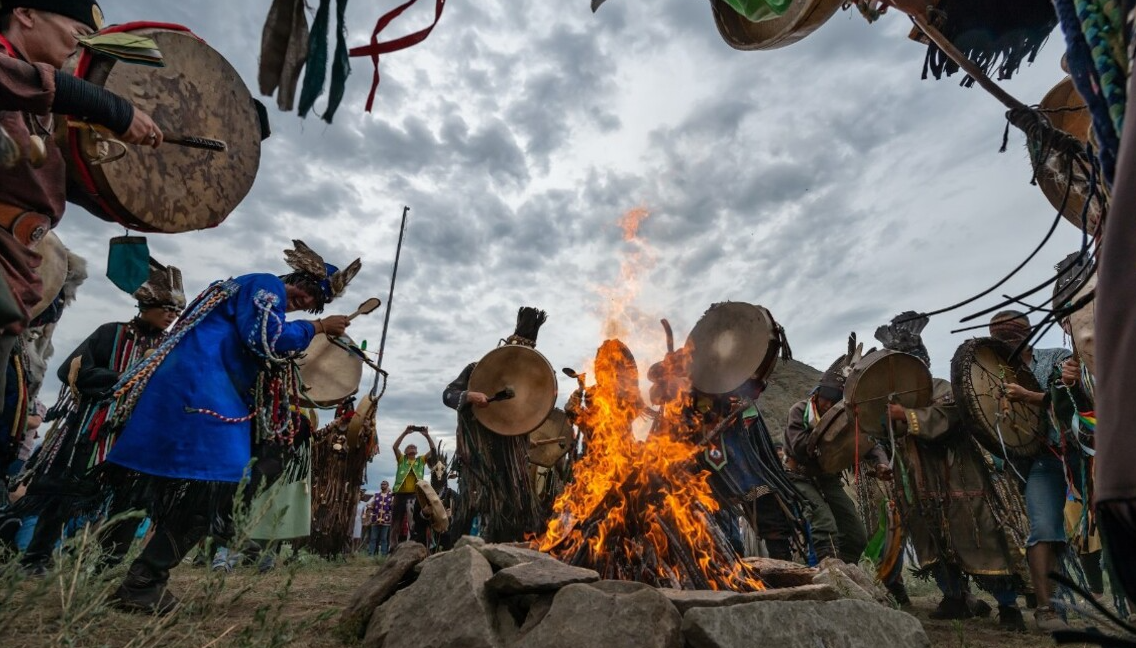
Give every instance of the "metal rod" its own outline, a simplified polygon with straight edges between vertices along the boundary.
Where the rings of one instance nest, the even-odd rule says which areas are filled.
[[[404,206],[401,223],[399,237],[396,250],[396,255],[393,267],[390,288],[387,303],[387,308],[384,317],[384,321],[383,328],[377,360],[377,367],[381,368],[384,356],[385,346],[393,301],[393,297],[401,251],[403,243],[409,209],[409,206]]]

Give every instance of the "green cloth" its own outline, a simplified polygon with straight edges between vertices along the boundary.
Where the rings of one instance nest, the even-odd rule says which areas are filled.
[[[120,236],[111,239],[108,253],[107,276],[113,284],[128,294],[132,294],[148,280],[150,275],[150,256],[146,238],[137,236]]]
[[[724,2],[741,15],[752,22],[758,22],[773,19],[782,15],[787,11],[793,0],[724,0]]]
[[[411,493],[415,492],[414,487],[416,483],[424,478],[425,462],[425,458],[420,455],[415,458],[412,463],[405,455],[399,458],[397,466],[396,475],[393,491],[396,493]],[[404,482],[412,468],[417,481],[414,482],[409,489],[403,489]]]

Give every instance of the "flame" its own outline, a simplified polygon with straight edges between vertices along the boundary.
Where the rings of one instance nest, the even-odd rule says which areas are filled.
[[[587,391],[586,406],[576,410],[576,421],[584,435],[586,452],[573,466],[574,479],[557,499],[546,532],[533,542],[534,546],[567,562],[596,569],[605,578],[641,581],[661,586],[696,589],[764,590],[759,575],[736,555],[710,515],[719,509],[708,482],[708,475],[696,462],[702,448],[692,441],[697,431],[688,424],[689,387],[684,376],[688,375],[689,355],[681,349],[652,369],[652,380],[676,387],[664,396],[645,441],[637,441],[631,430],[642,421],[646,408],[642,399],[637,368],[625,344],[610,339],[599,348],[592,366],[595,385]],[[626,240],[636,244],[622,264],[624,283],[609,297],[607,330],[627,330],[627,314],[633,314],[639,283],[625,281],[643,266],[637,262],[650,247],[635,238],[640,224],[649,214],[644,208],[630,210],[619,222]]]

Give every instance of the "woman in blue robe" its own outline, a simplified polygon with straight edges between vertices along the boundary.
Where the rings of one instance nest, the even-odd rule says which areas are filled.
[[[342,271],[324,261],[301,241],[294,241],[295,249],[284,253],[294,272],[284,277],[253,273],[213,284],[197,298],[167,339],[149,359],[121,377],[107,414],[106,433],[117,435],[103,474],[118,498],[128,498],[137,508],[144,508],[155,521],[155,533],[111,600],[121,609],[168,613],[178,602],[166,589],[170,569],[207,533],[224,538],[229,532],[233,501],[252,458],[261,444],[290,445],[298,429],[298,374],[292,360],[307,347],[316,334],[342,335],[350,320],[341,315],[308,321],[287,321],[286,313],[302,310],[317,313],[342,292],[360,267],[359,259]]]

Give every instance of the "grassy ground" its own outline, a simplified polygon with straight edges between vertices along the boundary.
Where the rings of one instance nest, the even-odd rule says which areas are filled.
[[[349,596],[376,568],[377,562],[362,556],[335,563],[307,557],[262,575],[249,566],[227,575],[185,564],[174,571],[171,587],[186,603],[177,614],[163,619],[119,612],[105,606],[105,600],[124,571],[121,567],[104,578],[88,577],[82,565],[71,559],[44,579],[25,579],[9,567],[0,572],[0,642],[7,648],[27,648],[45,646],[73,646],[77,648],[112,646],[144,647],[285,646],[344,647],[336,631],[338,613]],[[936,622],[926,617],[938,601],[932,589],[915,585],[913,614],[923,623],[935,648],[1031,648],[1054,644],[1040,633],[1014,635],[998,630],[996,617],[958,622]],[[1033,617],[1026,611],[1027,624]]]

